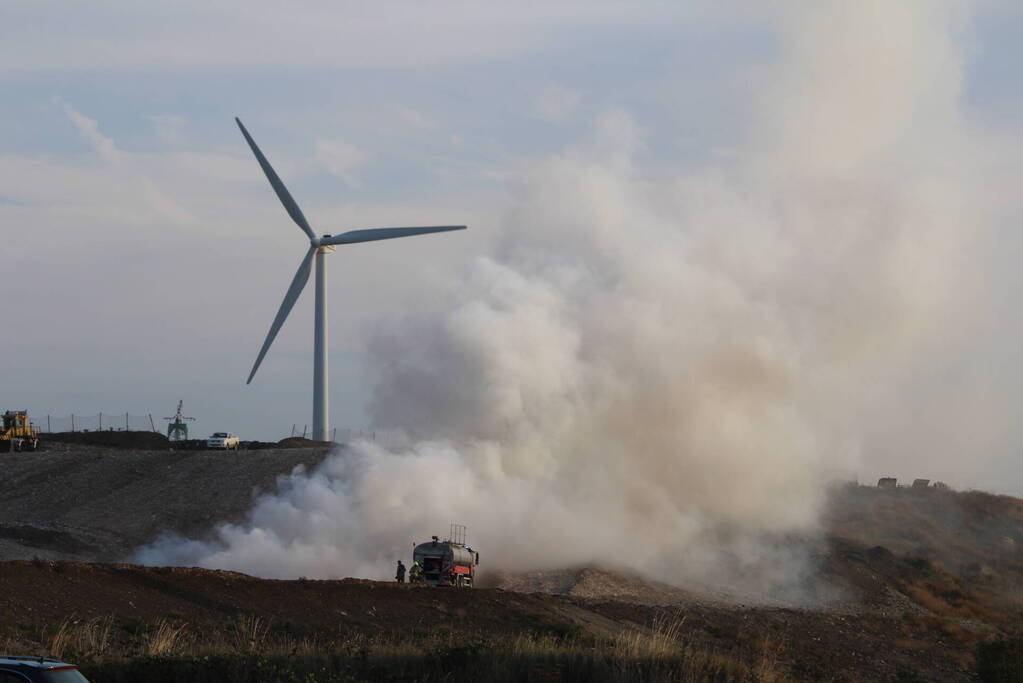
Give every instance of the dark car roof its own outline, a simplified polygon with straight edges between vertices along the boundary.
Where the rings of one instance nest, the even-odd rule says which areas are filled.
[[[47,670],[58,668],[72,667],[74,666],[59,659],[36,656],[8,655],[0,655],[0,665],[15,666],[21,666]]]

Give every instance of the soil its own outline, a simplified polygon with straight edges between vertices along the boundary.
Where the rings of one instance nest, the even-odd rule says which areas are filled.
[[[799,680],[972,680],[973,654],[979,642],[1023,628],[1023,500],[981,493],[846,486],[833,489],[824,519],[827,534],[813,545],[819,586],[835,589],[842,599],[820,602],[815,610],[766,605],[702,586],[679,587],[650,581],[625,569],[580,567],[515,574],[484,573],[476,590],[458,591],[349,579],[338,581],[269,581],[229,572],[174,568],[146,568],[120,564],[134,548],[168,531],[201,538],[216,522],[241,520],[259,493],[276,491],[277,479],[299,467],[314,468],[329,451],[315,442],[246,451],[136,450],[50,440],[44,452],[0,454],[3,490],[0,503],[0,628],[36,634],[68,618],[112,617],[121,625],[174,618],[214,630],[237,615],[256,615],[283,631],[329,637],[361,633],[370,636],[437,627],[493,638],[527,632],[610,637],[622,631],[648,629],[658,619],[684,620],[683,638],[694,646],[756,661],[767,649]]]
[[[769,648],[781,665],[801,680],[893,680],[908,673],[920,680],[971,681],[972,650],[987,633],[984,628],[954,627],[939,619],[912,616],[842,615],[803,610],[689,604],[670,607],[539,593],[530,594],[494,589],[457,590],[358,580],[263,580],[237,573],[185,568],[152,568],[122,565],[20,561],[0,563],[0,613],[5,615],[5,626],[23,633],[41,633],[73,615],[79,621],[110,616],[125,632],[166,619],[187,623],[196,631],[213,633],[241,615],[259,617],[275,631],[292,635],[343,638],[355,635],[394,637],[424,629],[443,629],[470,639],[507,637],[527,633],[606,639],[624,631],[647,631],[660,619],[681,621],[685,640],[691,647],[753,661]]]
[[[327,447],[239,451],[119,450],[79,444],[45,442],[46,452],[0,454],[4,495],[0,498],[0,559],[27,559],[109,561],[123,561],[134,548],[168,531],[192,536],[206,531],[219,521],[240,521],[258,493],[276,490],[276,477],[289,474],[297,467],[314,467],[327,455]]]
[[[40,440],[41,450],[61,450],[59,446],[53,448],[57,444],[72,444],[94,446],[113,449],[157,450],[170,450],[173,446],[173,442],[169,441],[163,434],[151,431],[120,431],[111,430],[105,431],[50,433],[43,435]]]

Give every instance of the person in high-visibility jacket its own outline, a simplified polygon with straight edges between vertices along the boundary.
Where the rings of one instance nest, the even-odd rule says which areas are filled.
[[[422,568],[419,562],[415,561],[411,567],[409,571],[409,579],[410,583],[418,583],[422,581]]]

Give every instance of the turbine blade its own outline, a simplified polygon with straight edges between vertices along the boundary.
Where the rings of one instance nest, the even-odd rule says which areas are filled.
[[[348,244],[397,238],[432,233],[466,229],[466,226],[432,226],[428,227],[404,227],[369,229],[351,231],[321,239],[320,244],[329,245]]]
[[[315,235],[297,204],[266,158],[262,153],[238,117],[235,117],[236,122],[269,181],[290,217],[308,236],[311,240],[315,241]]]
[[[251,382],[264,357],[309,279],[313,257],[316,251],[316,246],[311,246],[300,265],[287,292],[260,351],[248,378],[246,384]]]

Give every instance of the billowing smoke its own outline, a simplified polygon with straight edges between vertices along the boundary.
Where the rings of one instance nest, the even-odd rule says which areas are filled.
[[[138,552],[142,562],[196,564],[269,576],[386,577],[413,542],[447,531],[449,522],[466,523],[486,566],[512,570],[594,564],[628,567],[671,582],[721,582],[756,591],[790,588],[808,568],[792,538],[813,538],[828,479],[856,472],[879,439],[891,437],[892,415],[915,400],[913,419],[934,425],[963,406],[921,402],[916,381],[959,343],[952,331],[965,322],[961,300],[972,285],[970,260],[962,255],[982,215],[974,204],[971,141],[960,114],[960,3],[874,1],[800,4],[777,20],[780,54],[775,65],[750,72],[752,123],[739,146],[696,167],[651,170],[642,162],[655,144],[626,111],[599,115],[588,142],[536,163],[513,182],[514,202],[492,254],[478,258],[460,281],[436,296],[453,302],[443,315],[411,315],[383,326],[374,342],[373,370],[380,381],[369,409],[377,426],[404,430],[410,445],[389,450],[365,441],[339,451],[314,472],[284,478],[279,494],[259,499],[245,524],[220,526],[208,540],[162,539]],[[943,445],[930,438],[920,441],[938,459]],[[913,447],[913,439],[899,433],[899,447]]]

